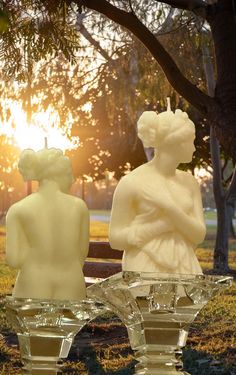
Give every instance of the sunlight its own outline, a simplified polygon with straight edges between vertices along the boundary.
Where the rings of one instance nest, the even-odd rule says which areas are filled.
[[[202,184],[203,181],[206,180],[212,179],[212,168],[210,167],[206,168],[208,169],[201,167],[196,167],[194,170],[194,175],[197,180],[200,183],[198,184]]]
[[[82,108],[83,111],[87,112],[91,112],[92,107],[92,103],[90,102],[88,102],[84,104]]]
[[[5,108],[10,108],[10,116],[8,119],[4,118],[4,120],[0,125],[0,135],[5,135],[8,139],[9,143],[15,142],[20,149],[30,148],[36,151],[43,148],[45,145],[45,138],[47,138],[47,144],[49,148],[52,147],[59,148],[63,151],[79,148],[79,136],[71,136],[71,131],[72,119],[69,119],[68,123],[63,127],[60,126],[60,118],[58,113],[54,111],[52,107],[49,107],[45,112],[33,113],[30,124],[27,123],[27,115],[18,102],[14,101],[8,101],[5,103]]]

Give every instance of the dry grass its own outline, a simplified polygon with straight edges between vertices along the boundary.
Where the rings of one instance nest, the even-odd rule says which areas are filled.
[[[214,241],[212,240],[206,240],[208,241],[204,241],[204,242],[196,251],[197,258],[198,258],[204,271],[211,269],[212,269],[213,265],[213,253]],[[230,239],[229,244],[229,250],[230,248],[229,255],[229,265],[231,269],[235,269],[236,271],[236,240],[234,239]]]
[[[90,238],[93,240],[103,240],[101,239],[107,240],[108,236],[108,223],[101,222],[97,221],[91,221],[90,224]]]

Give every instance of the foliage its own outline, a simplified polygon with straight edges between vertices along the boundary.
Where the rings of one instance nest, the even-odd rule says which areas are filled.
[[[1,146],[0,163],[1,166],[0,171],[0,213],[5,212],[8,208],[9,204],[9,200],[12,201],[18,200],[22,195],[22,190],[24,190],[23,181],[17,169],[17,160],[19,156],[19,149],[12,145],[8,143],[5,137],[0,135],[0,148]]]
[[[4,69],[8,77],[14,77],[14,79],[21,80],[28,77],[29,72],[32,68],[32,61],[38,62],[45,57],[45,54],[55,57],[62,51],[69,61],[73,61],[75,52],[79,48],[78,41],[78,37],[68,18],[68,12],[66,2],[62,1],[57,2],[37,1],[24,0],[20,2],[16,2],[12,0],[2,1],[1,2],[1,11],[8,15],[9,25],[8,29],[2,33],[1,38],[0,53],[2,58],[7,64]]]
[[[77,118],[73,131],[81,134],[82,146],[79,152],[83,163],[76,162],[78,176],[91,169],[91,175],[97,178],[101,177],[101,170],[108,168],[116,170],[119,176],[127,161],[131,164],[131,168],[145,161],[142,148],[137,139],[134,125],[140,112],[148,108],[163,110],[165,106],[163,99],[167,95],[172,97],[173,107],[177,106],[187,108],[186,102],[171,87],[154,59],[143,47],[118,25],[103,17],[80,6],[76,1],[49,1],[25,0],[16,5],[14,1],[2,2],[2,11],[9,15],[10,27],[2,36],[4,70],[8,77],[15,71],[14,78],[30,82],[30,86],[25,87],[25,93],[21,92],[22,99],[28,104],[29,87],[32,95],[44,92],[43,107],[51,103],[60,108],[61,122],[65,121],[65,111],[72,111]],[[202,43],[207,44],[212,51],[211,35],[204,22],[191,12],[176,10],[160,2],[150,1],[143,1],[142,6],[124,1],[112,1],[117,8],[134,12],[165,47],[179,68],[190,81],[200,89],[206,91],[202,60]],[[208,143],[209,129],[204,118],[199,116],[192,108],[188,108],[190,114],[197,124],[197,153],[191,168],[195,165],[209,162],[209,147]],[[46,68],[41,70],[36,84],[32,76],[34,72],[33,62],[41,61],[46,57]],[[66,64],[62,55],[68,60],[78,64],[69,72],[61,66]],[[92,111],[90,116],[81,108],[86,103],[90,103]],[[13,50],[18,41],[18,58],[12,53],[4,55],[6,51]],[[86,47],[85,38],[90,42],[90,47]],[[86,149],[91,148],[92,152],[88,155]],[[51,37],[47,38],[49,27]],[[53,67],[54,57],[58,57]],[[55,64],[58,69],[55,76]],[[78,158],[73,154],[73,160]],[[16,31],[13,38],[12,31]]]
[[[29,96],[41,99],[31,104],[31,111],[46,110],[49,104],[59,111],[61,124],[67,123],[69,115],[74,116],[72,134],[80,135],[81,147],[77,150],[69,153],[73,161],[75,171],[77,176],[85,174],[100,179],[106,169],[115,170],[118,178],[124,173],[125,165],[129,162],[131,169],[146,161],[142,145],[137,138],[135,124],[142,110],[155,109],[159,111],[164,109],[166,105],[164,98],[171,95],[172,106],[187,109],[197,125],[197,151],[191,167],[208,163],[209,159],[208,134],[209,130],[203,119],[190,107],[182,99],[171,87],[156,62],[139,42],[126,33],[117,25],[102,17],[88,11],[80,15],[75,4],[63,1],[43,2],[25,0],[16,6],[10,1],[3,4],[3,9],[10,13],[10,30],[4,33],[2,40],[2,51],[11,50],[20,41],[18,50],[19,59],[12,53],[7,56],[3,54],[4,71],[8,79],[12,74],[16,80],[25,82],[16,96],[21,100],[28,112],[30,101]],[[163,43],[189,78],[200,87],[204,86],[201,58],[201,38],[194,18],[185,12],[173,12],[166,5],[144,2],[143,8],[135,6],[135,10]],[[176,41],[180,46],[180,50],[176,52]],[[151,16],[155,17],[155,22],[149,22]],[[68,60],[74,62],[74,67],[67,63]],[[128,9],[127,3],[123,2],[124,9]],[[86,104],[90,106],[91,112],[86,109]],[[12,30],[17,31],[13,39]],[[85,38],[91,43],[88,47]],[[50,39],[47,32],[50,27]]]

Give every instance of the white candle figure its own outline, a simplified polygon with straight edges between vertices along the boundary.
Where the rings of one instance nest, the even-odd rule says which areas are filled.
[[[145,147],[155,147],[155,156],[151,161],[137,168],[120,180],[114,194],[109,235],[111,247],[117,249],[124,250],[123,261],[123,270],[133,271],[192,274],[203,273],[194,252],[196,245],[202,242],[206,231],[204,222],[200,190],[197,182],[191,174],[177,169],[179,164],[190,162],[194,151],[195,128],[193,123],[185,112],[177,109],[174,114],[170,109],[158,115],[152,111],[144,112],[138,120],[138,134]]]
[[[39,180],[39,190],[11,206],[7,214],[6,229],[7,233],[6,242],[6,260],[9,266],[19,269],[12,297],[25,298],[55,299],[66,300],[79,300],[85,298],[85,283],[82,268],[88,252],[89,236],[89,213],[86,205],[81,199],[67,194],[73,181],[72,169],[69,158],[63,155],[62,151],[54,148],[37,151],[29,150],[23,150],[19,162],[19,169],[25,181]]]

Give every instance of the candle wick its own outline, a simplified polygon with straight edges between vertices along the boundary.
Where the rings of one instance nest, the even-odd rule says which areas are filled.
[[[47,149],[48,149],[48,141],[47,137],[44,137],[44,148]]]
[[[170,97],[167,97],[167,111],[171,111],[171,106]]]

